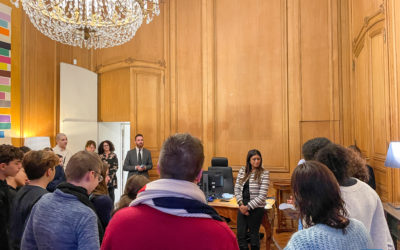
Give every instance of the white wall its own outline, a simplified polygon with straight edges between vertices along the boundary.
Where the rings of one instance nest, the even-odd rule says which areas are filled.
[[[97,141],[98,130],[97,121],[97,74],[88,70],[71,64],[61,63],[60,66],[60,132],[65,133],[68,138],[68,144],[67,148],[73,153],[84,149],[87,140],[92,140]]]

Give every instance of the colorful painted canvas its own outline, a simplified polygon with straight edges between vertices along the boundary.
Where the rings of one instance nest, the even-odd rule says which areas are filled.
[[[11,8],[3,4],[0,4],[0,107],[7,108],[11,107],[11,94],[10,96],[11,90]]]

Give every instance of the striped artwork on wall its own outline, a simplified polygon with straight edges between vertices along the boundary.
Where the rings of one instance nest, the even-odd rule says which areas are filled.
[[[0,4],[0,107],[7,108],[11,107],[11,94],[10,96],[11,90],[11,8],[3,4]]]
[[[11,144],[11,77],[11,9],[8,5],[0,4],[0,108],[4,108],[0,115],[0,144]]]

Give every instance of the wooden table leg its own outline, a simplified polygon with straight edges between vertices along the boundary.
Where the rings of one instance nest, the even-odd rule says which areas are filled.
[[[268,214],[268,210],[265,210],[264,215],[262,220],[262,224],[265,230],[266,249],[266,250],[270,250],[270,246],[272,242],[272,238],[273,230],[271,224],[269,220]]]

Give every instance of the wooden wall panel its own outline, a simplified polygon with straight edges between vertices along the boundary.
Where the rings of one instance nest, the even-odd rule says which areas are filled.
[[[334,142],[339,143],[340,141],[340,125],[339,121],[322,121],[318,122],[301,122],[301,145],[305,143],[307,141],[313,138],[318,137],[325,137],[329,139]]]
[[[331,18],[331,7],[332,1],[323,1],[304,0],[300,1],[301,29],[301,60],[302,110],[302,120],[310,121],[327,120],[331,120],[332,100],[332,84],[330,62],[333,58],[330,55],[332,48],[332,30],[330,18]]]
[[[43,36],[40,32],[35,29],[25,14],[24,17],[24,54],[23,81],[22,86],[23,90],[22,95],[22,112],[23,116],[22,129],[22,137],[39,136],[53,136],[56,132],[56,122],[57,118],[56,113],[57,102],[56,89],[57,77],[56,58],[56,46],[55,42],[48,38]]]
[[[390,141],[397,138],[398,132],[396,131],[397,125],[398,110],[394,108],[397,102],[397,96],[393,94],[393,90],[398,88],[393,80],[390,65],[388,38],[392,39],[392,35],[387,32],[391,18],[387,11],[391,4],[386,5],[383,1],[376,1],[362,2],[355,0],[349,2],[350,9],[349,14],[352,50],[353,63],[349,87],[343,89],[343,95],[349,96],[345,100],[344,106],[351,107],[352,122],[346,121],[346,129],[351,128],[353,133],[346,134],[346,141],[354,143],[354,140],[367,158],[370,165],[374,168],[377,187],[377,191],[383,201],[398,200],[398,193],[393,184],[399,181],[399,176],[392,170],[384,166],[388,146]]]
[[[260,0],[254,1],[251,5],[247,3],[233,4],[229,0],[216,1],[215,11],[216,61],[216,98],[215,131],[215,155],[228,157],[231,165],[243,165],[248,150],[255,148],[259,149],[264,155],[264,164],[267,168],[282,171],[289,170],[288,162],[287,85],[286,43],[287,17],[285,1],[269,2]],[[261,32],[266,29],[269,32]]]
[[[370,130],[370,98],[369,89],[370,91],[368,71],[369,72],[368,50],[366,46],[364,46],[357,57],[355,59],[354,82],[354,88],[352,92],[354,100],[353,126],[354,132],[355,137],[353,143],[356,143],[358,145],[365,155],[369,155],[371,135]]]
[[[156,151],[160,149],[163,141],[163,123],[162,119],[164,112],[163,96],[164,92],[163,72],[156,70],[131,68],[131,107],[132,111],[131,113],[134,117],[134,123],[130,125],[134,135],[135,134],[140,133],[145,135],[149,135],[146,141],[147,148]],[[133,144],[134,138],[132,138],[132,142]]]
[[[98,100],[99,108],[99,121],[105,122],[126,121],[130,121],[130,68],[123,68],[103,73],[99,77],[98,90],[99,88],[99,102]],[[116,95],[119,98],[115,98]]]
[[[202,103],[203,99],[202,90],[202,39],[201,28],[202,22],[201,17],[201,0],[194,1],[180,0],[176,2],[176,46],[174,49],[176,56],[176,87],[175,86],[177,100],[176,105],[176,132],[189,132],[193,135],[201,139],[203,134],[202,109]]]
[[[386,76],[387,74],[386,68],[387,66],[385,58],[386,57],[383,33],[381,32],[371,38],[371,76],[372,92],[371,90],[372,98],[372,137],[373,135],[372,151],[375,157],[378,157],[384,160],[387,152],[388,143],[390,140],[389,117],[389,108],[387,100],[388,92],[388,88]]]
[[[164,8],[165,1],[161,1],[160,8],[161,12],[159,16],[156,16],[152,22],[147,25],[145,21],[138,30],[132,40],[120,46],[104,49],[99,49],[94,51],[95,57],[98,65],[104,65],[121,61],[129,57],[145,61],[152,61],[164,60],[164,34],[162,28],[164,24],[164,17],[165,13]]]

